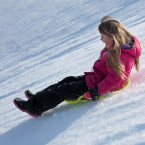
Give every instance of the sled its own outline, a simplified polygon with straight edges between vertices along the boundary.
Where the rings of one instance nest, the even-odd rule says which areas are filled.
[[[128,85],[129,87],[130,81],[130,79],[128,79],[122,88],[116,91],[109,92],[98,97],[99,96],[96,96],[96,100],[102,99],[113,96],[114,95],[120,92],[126,88]],[[84,99],[84,95],[80,96],[79,98],[75,99],[67,99],[64,101],[71,103],[81,103],[82,102],[83,103],[88,102],[88,101]]]

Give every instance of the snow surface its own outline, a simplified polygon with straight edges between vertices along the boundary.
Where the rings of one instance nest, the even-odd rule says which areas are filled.
[[[43,89],[49,85],[58,81],[67,76],[74,75],[74,76],[81,75],[86,71],[90,71],[94,62],[98,57],[104,45],[100,40],[100,35],[97,28],[102,17],[109,15],[118,19],[134,33],[143,43],[145,40],[145,0],[132,0],[128,1],[124,0],[62,0],[0,0],[0,145],[88,145],[145,145],[145,69],[145,51],[143,46],[142,55],[140,58],[141,73],[137,73],[133,69],[131,76],[131,85],[119,94],[117,94],[109,98],[104,99],[97,102],[81,104],[71,104],[64,102],[54,109],[47,112],[44,116],[37,118],[33,118],[26,114],[20,111],[14,106],[13,101],[14,97],[19,97],[26,99],[23,92],[27,89],[31,90],[35,93]]]

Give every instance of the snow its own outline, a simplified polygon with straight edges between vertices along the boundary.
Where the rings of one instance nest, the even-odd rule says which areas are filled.
[[[145,38],[144,32],[145,28],[145,0],[122,1],[118,0],[113,1],[111,0],[72,0],[27,0],[23,1],[17,0],[0,0],[0,11],[0,97],[0,145],[27,145],[31,144],[40,145],[112,145],[145,145],[145,95],[144,97],[145,89],[145,51],[143,46],[142,55],[140,61],[141,72],[137,73],[134,68],[131,75],[131,82],[130,86],[120,93],[109,98],[103,99],[97,102],[80,104],[72,104],[64,102],[55,108],[47,112],[41,117],[37,118],[33,118],[27,114],[20,111],[13,105],[13,100],[16,96],[25,99],[24,92],[27,88],[35,93],[56,82],[67,76],[74,75],[74,76],[81,75],[86,71],[90,71],[94,62],[98,57],[104,45],[100,40],[100,35],[97,28],[102,17],[109,15],[114,17],[119,20],[144,42]]]

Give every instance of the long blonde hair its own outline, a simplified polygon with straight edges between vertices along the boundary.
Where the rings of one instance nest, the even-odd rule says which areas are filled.
[[[113,42],[114,42],[112,46],[113,47],[108,50],[107,60],[106,65],[107,63],[107,67],[109,70],[109,63],[113,69],[120,77],[125,79],[124,69],[123,64],[122,64],[120,59],[121,53],[121,47],[125,44],[129,44],[131,39],[133,36],[126,27],[117,20],[109,16],[105,16],[101,21],[100,25],[99,25],[98,29],[101,34],[104,34],[112,38],[113,38]],[[136,59],[135,60],[135,64],[134,64],[137,71],[139,71],[139,58],[138,58]]]

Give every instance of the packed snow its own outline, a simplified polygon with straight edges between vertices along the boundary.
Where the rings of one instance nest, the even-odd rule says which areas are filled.
[[[132,0],[128,1],[124,0],[62,0],[0,0],[0,145],[88,145],[145,145],[145,62],[144,64],[145,56],[144,44],[145,40],[145,0]],[[49,85],[55,83],[67,76],[78,76],[87,71],[91,71],[94,62],[98,57],[104,45],[100,40],[100,35],[98,31],[98,26],[101,19],[107,14],[121,21],[124,25],[130,29],[133,34],[140,38],[142,45],[142,54],[140,58],[140,71],[138,74],[133,68],[131,77],[131,85],[121,92],[111,97],[94,102],[73,104],[64,102],[55,108],[45,113],[42,117],[34,118],[16,108],[13,103],[14,98],[19,97],[26,100],[23,92],[28,89],[35,93],[43,89]]]

